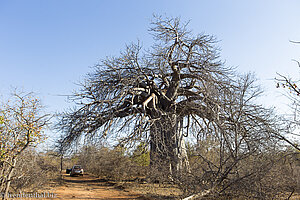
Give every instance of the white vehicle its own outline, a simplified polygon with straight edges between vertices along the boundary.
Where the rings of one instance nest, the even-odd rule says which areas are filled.
[[[78,176],[83,176],[83,172],[84,174],[83,169],[81,166],[82,165],[74,165],[71,170],[70,175],[71,176],[80,175]]]

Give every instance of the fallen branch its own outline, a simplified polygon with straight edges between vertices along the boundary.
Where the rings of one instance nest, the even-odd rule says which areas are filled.
[[[195,194],[192,195],[183,199],[180,200],[190,200],[201,199],[210,193],[213,189],[209,189],[207,190],[206,190],[202,192]]]

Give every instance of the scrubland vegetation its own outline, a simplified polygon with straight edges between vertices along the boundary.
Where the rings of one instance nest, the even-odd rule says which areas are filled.
[[[84,146],[76,153],[70,155],[63,159],[63,169],[70,168],[72,165],[80,163],[83,167],[86,173],[114,183],[121,188],[126,189],[153,199],[180,199],[189,194],[197,193],[215,182],[214,177],[217,172],[217,167],[220,163],[219,157],[220,153],[217,149],[213,148],[211,141],[201,141],[202,148],[198,148],[200,144],[188,145],[188,150],[191,172],[187,174],[182,174],[181,182],[178,180],[170,179],[168,171],[164,171],[159,169],[154,169],[149,166],[150,159],[149,150],[139,148],[142,146],[137,146],[133,151],[129,151],[124,148],[118,147],[114,148],[90,146]],[[300,191],[300,160],[299,153],[292,149],[278,150],[275,149],[262,155],[252,155],[240,161],[229,173],[225,180],[216,188],[214,193],[204,198],[205,199],[286,199],[290,196],[296,196]],[[15,171],[11,186],[11,191],[15,192],[26,191],[32,192],[44,189],[54,184],[58,185],[64,180],[60,180],[60,158],[56,156],[55,152],[41,153],[37,153],[32,149],[28,149],[21,156]],[[203,154],[207,155],[205,159],[201,156]]]
[[[130,45],[118,57],[108,58],[98,65],[94,69],[81,84],[81,88],[69,98],[75,102],[76,107],[60,114],[55,125],[55,129],[61,137],[49,152],[36,153],[35,145],[43,141],[43,129],[48,122],[47,115],[41,114],[38,100],[30,97],[17,95],[17,100],[0,108],[1,153],[0,168],[1,193],[39,190],[40,187],[47,187],[50,183],[63,181],[60,174],[75,164],[81,164],[86,172],[107,181],[114,181],[124,188],[131,189],[153,199],[291,199],[300,194],[300,150],[296,140],[289,139],[291,135],[298,137],[297,133],[299,122],[297,118],[298,110],[294,110],[295,115],[291,118],[280,116],[273,110],[260,105],[257,100],[263,94],[252,73],[240,75],[235,69],[228,67],[221,61],[215,38],[206,34],[194,35],[187,28],[187,24],[181,22],[179,18],[166,18],[155,16],[149,32],[154,36],[155,43],[152,50],[143,51],[139,43]],[[289,88],[292,100],[299,103],[299,89],[293,80],[279,74],[276,86]],[[103,141],[116,145],[104,145]]]

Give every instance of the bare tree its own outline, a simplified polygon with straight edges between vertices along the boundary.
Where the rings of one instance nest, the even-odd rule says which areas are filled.
[[[204,122],[204,120],[198,120],[197,123],[201,123],[202,127],[197,133],[197,146],[192,155],[191,174],[186,176],[186,179],[181,179],[180,186],[189,193],[194,194],[184,199],[185,200],[200,199],[208,195],[221,196],[225,195],[229,198],[242,197],[246,199],[268,199],[276,196],[278,192],[282,192],[278,187],[266,180],[266,177],[274,165],[280,158],[272,158],[278,151],[281,138],[279,137],[284,131],[283,121],[270,109],[266,109],[254,101],[263,93],[255,83],[255,78],[250,74],[241,77],[235,82],[233,87],[229,87],[219,93],[221,102],[219,116],[213,121]],[[259,183],[264,181],[268,183],[263,186]],[[277,191],[270,189],[274,187],[278,190]]]
[[[64,160],[65,156],[66,156],[71,152],[68,152],[68,150],[64,144],[63,145],[63,141],[64,139],[62,135],[61,134],[60,138],[58,138],[55,142],[53,146],[53,152],[50,153],[50,155],[56,157],[60,159],[60,168],[61,178],[62,176],[63,168],[64,164]]]
[[[91,134],[100,133],[104,138],[108,132],[113,130],[127,133],[124,139],[130,141],[140,140],[142,138],[149,138],[151,150],[151,165],[158,161],[162,161],[170,168],[170,172],[188,171],[189,166],[183,137],[188,135],[188,131],[191,122],[198,117],[212,121],[218,114],[218,91],[230,86],[231,69],[223,66],[219,59],[218,50],[214,45],[215,38],[204,34],[193,36],[186,28],[187,24],[181,24],[178,18],[166,18],[156,17],[150,30],[156,41],[152,51],[143,51],[139,44],[128,45],[126,49],[119,57],[108,58],[102,61],[82,84],[82,90],[72,96],[79,105],[76,109],[65,113],[60,121],[59,126],[66,134],[65,144],[75,141],[83,134]]]
[[[185,186],[195,184],[199,185],[191,192],[198,193],[189,198],[199,198],[216,191],[220,193],[236,183],[252,175],[248,173],[241,175],[238,170],[241,165],[241,161],[267,151],[268,144],[275,144],[281,129],[271,111],[255,103],[255,98],[261,94],[261,90],[255,84],[254,78],[251,74],[240,76],[231,68],[224,65],[219,58],[219,51],[215,44],[217,40],[212,36],[202,34],[194,36],[187,28],[188,23],[181,23],[178,18],[167,18],[155,17],[149,32],[154,35],[155,43],[151,50],[144,51],[139,43],[130,45],[117,57],[107,58],[94,68],[81,85],[81,90],[77,92],[70,98],[78,104],[73,110],[63,113],[58,124],[59,129],[64,132],[63,145],[69,146],[80,140],[82,135],[86,138],[102,138],[112,135],[122,137],[121,142],[133,142],[148,139],[150,147],[150,164],[153,168],[158,167],[160,171],[167,170],[172,180],[180,184],[184,184],[184,178],[191,180],[202,180],[195,183],[185,182]],[[215,140],[215,146],[209,147],[218,149],[217,164],[199,153],[199,156],[206,166],[201,178],[194,176],[190,168],[184,138],[193,137],[198,141],[210,135]]]

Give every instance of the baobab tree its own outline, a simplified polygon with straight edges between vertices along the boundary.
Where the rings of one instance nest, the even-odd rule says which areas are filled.
[[[67,146],[79,140],[81,136],[94,137],[103,137],[114,134],[121,133],[123,137],[122,142],[130,142],[148,139],[150,147],[150,165],[155,166],[158,162],[160,166],[165,166],[173,177],[184,172],[189,172],[189,165],[184,138],[192,134],[196,135],[202,133],[215,134],[217,129],[224,134],[231,131],[232,127],[228,128],[228,124],[239,124],[240,130],[246,130],[246,127],[240,127],[240,117],[248,113],[250,119],[250,113],[243,111],[245,104],[260,93],[254,89],[252,78],[238,78],[233,69],[225,66],[219,57],[219,51],[216,45],[216,39],[212,36],[202,34],[194,36],[187,28],[187,23],[181,23],[179,18],[167,18],[155,17],[150,30],[155,40],[153,48],[147,51],[143,50],[139,43],[128,45],[119,57],[106,58],[98,65],[94,67],[94,71],[90,73],[81,85],[81,89],[71,97],[77,104],[76,108],[62,114],[58,124],[59,129],[65,133],[63,143]],[[256,124],[257,117],[250,122]],[[241,142],[237,145],[245,144]],[[249,100],[245,100],[250,96]]]
[[[247,180],[249,184],[244,184],[243,191],[252,190],[251,181],[255,177],[258,183],[262,178],[267,166],[271,166],[272,162],[262,164],[260,169],[254,167],[249,170],[247,162],[254,163],[255,157],[259,156],[263,157],[268,150],[276,147],[276,142],[282,139],[281,135],[282,127],[278,119],[272,111],[257,104],[255,100],[262,92],[255,83],[255,79],[251,74],[239,75],[231,68],[226,66],[220,59],[215,37],[204,34],[194,35],[187,29],[187,23],[181,23],[179,18],[169,18],[155,17],[149,30],[156,41],[150,50],[144,50],[139,43],[128,45],[124,51],[117,57],[110,57],[105,59],[98,65],[94,69],[81,84],[81,89],[69,97],[77,104],[73,110],[63,112],[56,127],[65,134],[61,144],[66,147],[76,144],[82,137],[95,139],[119,135],[121,143],[148,141],[150,148],[150,165],[154,168],[159,167],[160,172],[167,170],[170,178],[178,183],[193,194],[186,199],[200,198],[212,192],[222,193],[229,188],[239,188],[242,181]],[[190,168],[184,138],[192,137],[200,144],[207,141],[207,135],[211,137],[215,146],[210,146],[208,150],[215,153],[213,159],[201,151],[196,155],[199,159],[199,167],[195,169],[202,174],[193,174]]]
[[[94,70],[81,85],[81,90],[72,97],[80,106],[70,112],[64,113],[59,123],[59,127],[66,133],[64,143],[69,144],[77,140],[83,134],[100,133],[103,137],[114,131],[126,131],[126,139],[131,141],[143,138],[148,138],[150,142],[151,164],[161,161],[170,167],[170,173],[176,173],[189,168],[184,139],[187,135],[193,120],[198,121],[198,117],[210,120],[217,118],[220,107],[218,103],[218,92],[232,83],[230,81],[231,69],[224,66],[219,59],[219,52],[215,45],[216,39],[212,36],[203,34],[194,36],[186,29],[187,24],[182,24],[178,18],[166,18],[156,17],[150,29],[156,42],[151,51],[143,51],[139,43],[127,46],[125,51],[118,57],[107,58],[94,68]]]

